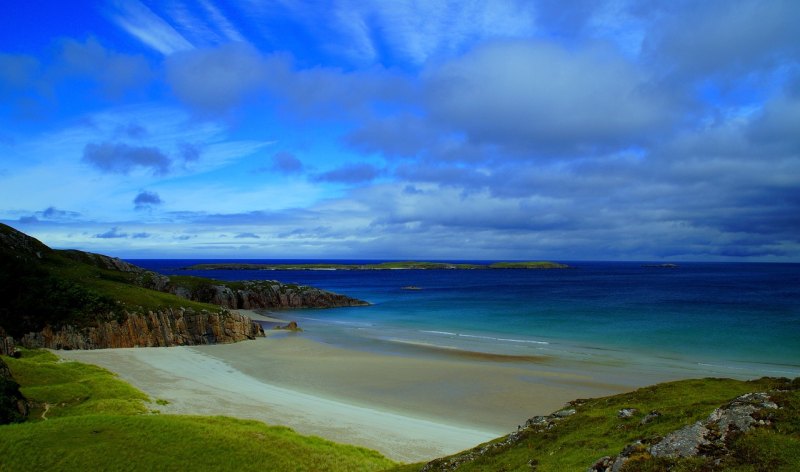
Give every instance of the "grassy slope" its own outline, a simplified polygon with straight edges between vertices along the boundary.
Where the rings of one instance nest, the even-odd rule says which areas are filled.
[[[153,406],[145,395],[101,368],[75,362],[59,362],[56,356],[46,351],[25,351],[22,359],[5,358],[23,392],[35,405],[28,423],[0,426],[0,470],[30,471],[49,470],[283,470],[369,471],[386,469],[394,464],[376,452],[362,448],[337,444],[315,437],[302,436],[285,427],[271,427],[259,422],[220,417],[202,417],[152,414]],[[46,420],[40,419],[47,403]]]
[[[477,460],[463,464],[458,471],[531,471],[530,460],[537,464],[536,471],[584,471],[600,457],[617,455],[627,445],[638,439],[656,438],[705,418],[716,408],[744,393],[781,388],[799,388],[797,379],[793,385],[784,380],[764,379],[746,382],[727,379],[698,379],[665,383],[640,389],[630,393],[590,400],[576,407],[577,413],[560,422],[551,430],[541,433],[532,433],[515,445],[485,454]],[[670,465],[676,470],[720,470],[743,471],[771,470],[800,471],[800,389],[777,394],[782,409],[778,411],[775,425],[743,436],[734,445],[732,456],[718,468],[714,469],[702,460],[661,461],[647,460],[631,464],[624,470],[633,471],[663,471]],[[663,414],[645,426],[639,423],[650,410],[657,410]],[[623,408],[636,408],[639,412],[629,419],[618,418],[617,413]],[[395,471],[419,470],[422,464],[398,466]]]
[[[221,310],[219,306],[189,301],[168,293],[164,293],[142,287],[139,279],[150,276],[144,272],[127,272],[105,268],[93,258],[77,251],[52,250],[37,240],[0,223],[0,237],[8,238],[0,246],[0,312],[0,325],[11,335],[18,338],[26,333],[39,330],[47,324],[56,327],[69,324],[79,327],[92,325],[99,321],[121,319],[124,311],[134,312],[181,307],[217,312]]]

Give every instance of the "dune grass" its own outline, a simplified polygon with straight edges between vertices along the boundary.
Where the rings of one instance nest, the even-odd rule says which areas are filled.
[[[288,428],[271,426],[260,422],[221,417],[183,416],[156,414],[159,401],[151,402],[147,396],[102,368],[77,362],[63,362],[49,351],[25,351],[20,359],[5,358],[24,395],[34,404],[27,423],[0,426],[0,470],[29,471],[54,470],[72,471],[99,470],[209,470],[366,471],[383,470],[396,464],[376,452],[363,448],[338,444],[316,437],[301,436]]]

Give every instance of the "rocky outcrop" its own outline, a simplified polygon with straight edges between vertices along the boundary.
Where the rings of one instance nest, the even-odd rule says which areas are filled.
[[[128,314],[122,322],[112,321],[100,323],[96,326],[79,329],[72,326],[66,326],[56,330],[46,326],[42,331],[25,335],[22,340],[22,345],[29,348],[72,349],[90,349],[167,346],[228,343],[251,339],[265,335],[261,325],[240,314],[226,311],[219,313],[212,313],[204,311],[197,313],[190,310],[167,308],[159,311],[142,314]]]
[[[2,327],[0,327],[0,355],[13,356],[16,352],[16,347],[14,338],[6,334]]]
[[[0,425],[24,421],[28,413],[28,403],[26,399],[19,390],[19,386],[14,380],[10,370],[1,357],[0,360]]]
[[[518,426],[518,430],[508,435],[501,441],[493,442],[468,450],[456,455],[445,458],[436,459],[424,465],[420,472],[445,471],[453,471],[465,464],[476,460],[492,452],[510,448],[534,434],[540,434],[555,428],[560,422],[576,413],[576,408],[565,408],[547,416],[535,416],[527,420],[524,426]],[[569,406],[576,406],[573,401]]]
[[[727,440],[734,435],[746,432],[755,427],[769,425],[769,415],[763,412],[777,409],[778,405],[771,400],[768,393],[760,392],[742,395],[725,405],[714,410],[706,419],[672,432],[650,446],[638,441],[625,447],[619,455],[612,457],[608,456],[599,459],[587,472],[617,472],[622,470],[625,463],[633,456],[674,459],[701,456],[718,460],[727,454]]]
[[[226,309],[261,309],[324,308],[368,305],[362,301],[311,287],[270,281],[223,282],[195,277],[169,277],[147,270],[114,257],[74,250],[53,250],[37,240],[6,225],[0,224],[0,299],[11,303],[0,303],[0,327],[5,327],[13,339],[0,332],[0,353],[13,354],[16,344],[32,347],[45,347],[57,349],[90,349],[114,347],[163,346],[236,342],[264,334],[260,325],[243,316],[229,313]],[[182,301],[173,297],[151,297],[147,308],[136,307],[136,297],[131,295],[139,291],[139,287],[164,293],[170,293],[188,300],[214,304],[221,308],[198,312],[182,308]],[[161,305],[153,299],[165,300]]]
[[[195,301],[214,304],[231,309],[257,309],[326,308],[356,306],[367,306],[367,302],[331,292],[304,285],[284,284],[277,281],[265,280],[267,281],[248,281],[236,283],[237,288],[209,283],[191,290],[175,285],[168,290],[178,296]]]

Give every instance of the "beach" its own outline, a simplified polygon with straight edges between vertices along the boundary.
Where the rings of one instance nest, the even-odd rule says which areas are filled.
[[[330,440],[372,448],[395,460],[406,462],[427,460],[469,448],[512,431],[531,416],[548,414],[563,407],[570,400],[618,393],[651,383],[687,376],[685,372],[631,365],[606,365],[533,357],[528,359],[464,352],[419,351],[413,355],[395,355],[336,347],[308,339],[303,333],[270,332],[267,337],[231,344],[158,348],[139,348],[84,351],[55,351],[61,358],[99,365],[116,373],[155,400],[166,400],[169,404],[152,406],[163,413],[229,416],[261,420],[269,424],[288,426],[303,434],[316,435]],[[260,317],[262,321],[279,322],[284,320]]]

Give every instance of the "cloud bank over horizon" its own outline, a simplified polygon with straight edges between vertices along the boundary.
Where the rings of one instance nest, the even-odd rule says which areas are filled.
[[[328,5],[291,2],[160,2],[136,0],[98,5],[88,2],[42,9],[23,5],[0,23],[0,220],[54,245],[130,257],[259,258],[351,258],[693,260],[800,262],[800,32],[800,4],[787,0],[658,1],[644,6],[631,0],[576,1],[394,2],[336,0]]]

